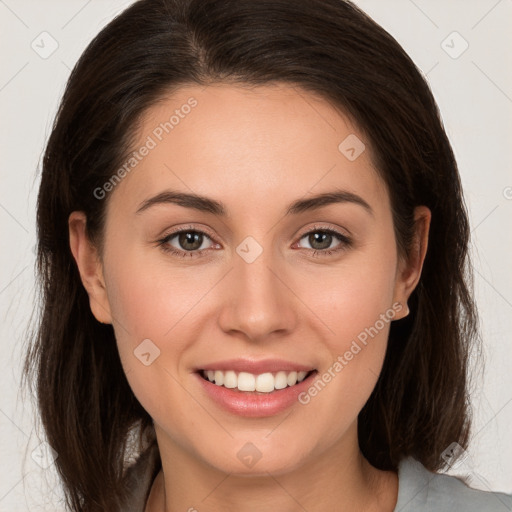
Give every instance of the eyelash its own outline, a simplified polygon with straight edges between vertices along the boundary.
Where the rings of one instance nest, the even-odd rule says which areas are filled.
[[[158,245],[165,253],[169,253],[175,256],[184,258],[188,257],[190,258],[203,257],[209,249],[189,251],[178,250],[168,245],[168,242],[176,236],[184,232],[191,232],[204,235],[213,241],[213,237],[203,231],[196,229],[191,226],[187,226],[176,230],[157,241]],[[313,229],[304,233],[300,236],[299,241],[306,236],[315,233],[326,233],[334,236],[341,242],[333,249],[320,250],[312,249],[306,249],[312,251],[312,257],[327,257],[335,253],[345,250],[351,246],[352,242],[350,238],[333,229],[329,228],[314,226]]]

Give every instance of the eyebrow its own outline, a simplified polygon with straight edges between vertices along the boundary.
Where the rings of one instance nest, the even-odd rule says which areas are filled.
[[[185,208],[189,208],[223,217],[227,217],[227,210],[223,203],[201,195],[170,190],[166,190],[142,202],[135,214],[139,214],[155,205],[162,204],[176,204]],[[306,199],[300,199],[295,201],[289,205],[286,211],[286,216],[302,213],[306,211],[314,210],[331,204],[340,203],[350,203],[358,205],[362,207],[373,216],[373,210],[369,204],[360,196],[351,192],[340,190],[333,191],[317,194]]]

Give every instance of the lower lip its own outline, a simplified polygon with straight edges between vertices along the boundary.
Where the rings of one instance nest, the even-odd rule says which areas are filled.
[[[274,391],[269,393],[249,392],[245,392],[234,389],[230,389],[223,386],[219,386],[205,379],[198,373],[195,374],[204,390],[209,397],[228,412],[245,417],[267,417],[275,415],[291,407],[294,403],[298,402],[298,395],[310,386],[317,373],[315,370],[301,382],[283,389]]]

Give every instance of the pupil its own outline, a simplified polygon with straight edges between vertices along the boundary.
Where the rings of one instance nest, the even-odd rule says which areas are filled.
[[[328,233],[315,233],[311,235],[310,234],[309,241],[310,245],[315,249],[323,249],[328,248],[331,244],[332,240],[332,236]],[[321,247],[315,247],[315,245],[319,240],[320,242]]]
[[[180,233],[179,238],[179,242],[182,248],[188,250],[194,250],[199,249],[202,244],[202,234],[195,232],[187,232],[185,233]],[[192,244],[192,246],[187,246],[187,244]]]

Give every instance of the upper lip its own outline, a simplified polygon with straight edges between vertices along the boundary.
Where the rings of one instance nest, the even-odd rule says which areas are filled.
[[[315,369],[312,367],[290,361],[279,359],[252,360],[237,358],[239,359],[234,359],[219,361],[207,364],[198,368],[197,370],[216,370],[225,371],[232,370],[236,372],[245,372],[257,375],[269,372],[288,371],[286,372],[297,371],[311,371]]]

